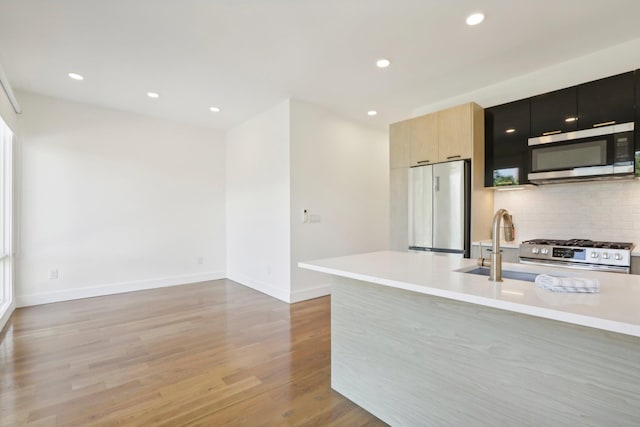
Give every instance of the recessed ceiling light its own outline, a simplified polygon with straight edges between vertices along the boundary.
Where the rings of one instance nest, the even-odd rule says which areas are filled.
[[[509,133],[514,133],[515,131],[515,129],[513,128],[509,128],[511,129],[508,129],[504,132]]]
[[[376,65],[380,68],[385,68],[389,66],[390,65],[390,61],[387,59],[382,58],[382,59],[377,60]]]
[[[81,75],[76,73],[68,73],[68,77],[72,78],[70,79],[78,80],[80,81],[84,79],[85,78]]]
[[[378,114],[377,111],[373,110],[371,110],[366,113],[370,116],[374,116]]]
[[[578,120],[578,117],[569,117],[565,119],[565,122],[573,122]]]
[[[215,112],[216,112],[216,113],[221,111],[222,110],[218,107],[210,107],[210,109],[209,107],[210,111]]]
[[[151,98],[159,98],[159,94],[154,92],[147,92],[147,96]]]
[[[480,13],[475,13],[467,17],[466,21],[467,25],[472,26],[476,25],[482,22],[485,18],[484,14]]]

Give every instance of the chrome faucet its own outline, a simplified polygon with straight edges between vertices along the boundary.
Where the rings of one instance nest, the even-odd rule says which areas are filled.
[[[492,251],[490,257],[490,266],[489,281],[500,282],[502,281],[502,256],[500,248],[500,220],[502,219],[505,229],[505,241],[514,241],[512,216],[504,209],[499,209],[495,214],[493,219],[492,234]]]

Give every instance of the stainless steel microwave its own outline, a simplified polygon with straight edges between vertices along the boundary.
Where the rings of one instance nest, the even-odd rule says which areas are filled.
[[[634,122],[564,133],[533,138],[528,139],[530,167],[528,177],[529,181],[536,184],[558,183],[585,180],[620,178],[634,177]]]

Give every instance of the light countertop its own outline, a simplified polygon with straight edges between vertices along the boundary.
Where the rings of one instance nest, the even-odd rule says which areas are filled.
[[[487,277],[469,274],[455,270],[469,270],[477,267],[476,260],[463,258],[459,255],[446,254],[382,251],[349,256],[304,262],[297,264],[302,268],[391,287],[544,318],[640,337],[640,276],[616,273],[608,273],[535,266],[521,264],[503,263],[503,270],[553,274],[560,276],[595,278],[599,280],[601,289],[599,294],[556,293],[538,288],[531,282],[507,279],[500,283],[489,282]]]

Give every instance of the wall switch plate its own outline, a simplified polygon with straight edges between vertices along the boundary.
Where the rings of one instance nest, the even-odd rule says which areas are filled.
[[[196,261],[198,265],[202,265],[204,262],[204,258],[202,256],[198,256]]]
[[[58,269],[50,269],[48,273],[48,279],[51,280],[57,280],[59,277],[59,273]]]
[[[309,212],[306,208],[305,210],[304,208],[302,218],[302,223],[308,223],[309,221]]]
[[[309,216],[309,222],[314,223],[320,223],[321,221],[321,216],[316,214],[313,214]]]

